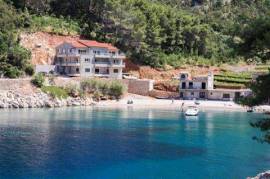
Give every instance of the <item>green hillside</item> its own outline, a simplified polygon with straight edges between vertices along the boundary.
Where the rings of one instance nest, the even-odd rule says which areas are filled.
[[[42,0],[38,1],[34,0],[0,0],[1,6],[9,6],[1,14],[16,19],[15,27],[7,26],[0,27],[6,32],[1,32],[0,36],[2,40],[7,32],[16,34],[18,29],[34,31],[40,30],[58,34],[68,35],[79,34],[86,38],[107,42],[111,42],[125,52],[136,64],[150,65],[154,67],[163,67],[167,65],[178,67],[185,64],[198,65],[219,65],[225,63],[231,64],[240,62],[253,63],[265,63],[269,61],[270,51],[270,2],[267,0],[234,0],[230,1],[226,0],[186,0],[182,1],[172,0]],[[1,18],[2,23],[7,22],[9,17],[5,19]],[[0,49],[6,52],[6,49]]]

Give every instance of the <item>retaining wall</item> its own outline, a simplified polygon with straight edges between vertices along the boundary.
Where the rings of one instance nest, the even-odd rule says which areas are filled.
[[[125,81],[128,85],[128,92],[131,93],[141,95],[148,96],[151,90],[152,91],[154,87],[154,80],[150,80],[146,79],[145,80],[141,79],[131,79],[129,80],[122,80]]]
[[[123,79],[118,81],[122,82],[127,88],[129,93],[131,93],[141,95],[148,96],[153,89],[154,84],[154,80],[140,79]],[[22,79],[0,79],[0,90],[25,90],[26,92],[31,91],[34,89],[31,83],[31,78],[24,78]],[[81,80],[83,80],[83,78],[73,78],[55,77],[54,80],[55,85],[63,87],[71,84],[75,85],[79,85]],[[101,79],[104,80],[111,81],[111,79]],[[47,78],[46,83],[48,80]]]
[[[7,91],[11,90],[14,91],[19,91],[25,94],[30,93],[32,93],[35,89],[31,83],[31,79],[30,78],[26,78],[12,79],[1,78],[0,81],[0,91]]]

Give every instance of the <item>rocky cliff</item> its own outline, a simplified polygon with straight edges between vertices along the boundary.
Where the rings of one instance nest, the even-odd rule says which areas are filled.
[[[63,36],[41,32],[38,32],[34,33],[21,33],[20,38],[20,44],[24,47],[31,51],[32,57],[31,56],[31,61],[33,65],[52,64],[55,56],[55,47],[64,42],[65,41],[71,41],[79,39],[79,36]]]

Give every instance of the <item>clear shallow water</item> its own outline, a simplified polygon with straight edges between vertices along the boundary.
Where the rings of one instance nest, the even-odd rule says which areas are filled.
[[[257,130],[250,127],[249,122],[252,119],[264,118],[264,115],[235,112],[217,112],[209,111],[201,113],[198,119],[186,120],[181,112],[166,110],[141,110],[129,109],[117,110],[113,109],[69,108],[67,109],[42,109],[1,111],[0,122],[0,178],[128,178],[247,178],[270,168],[270,145],[258,143],[250,138],[255,135],[259,135]]]

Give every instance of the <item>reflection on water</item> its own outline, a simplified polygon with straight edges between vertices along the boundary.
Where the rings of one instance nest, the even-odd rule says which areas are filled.
[[[218,168],[221,164],[226,166],[222,172],[226,176],[227,169],[232,171],[236,168],[242,171],[241,178],[266,167],[265,163],[258,163],[254,167],[251,162],[254,158],[263,157],[267,148],[258,146],[253,148],[254,143],[250,138],[254,130],[248,126],[247,119],[252,117],[242,113],[232,113],[224,115],[224,113],[202,112],[197,118],[188,119],[181,113],[177,111],[155,110],[138,110],[130,108],[124,110],[118,109],[117,110],[100,108],[64,108],[60,109],[5,110],[3,110],[0,119],[0,178],[85,178],[95,171],[96,177],[100,176],[103,170],[117,166],[124,162],[131,168],[124,171],[133,173],[138,170],[138,176],[150,176],[154,177],[156,172],[150,174],[143,165],[133,166],[133,162],[142,161],[153,162],[158,168],[159,176],[173,176],[179,169],[184,167],[183,174],[191,173],[195,169],[206,176],[213,176],[209,168]],[[173,162],[174,167],[167,167],[169,161]],[[201,163],[200,168],[196,168],[196,163]],[[120,176],[122,173],[114,173],[114,176]],[[235,176],[239,176],[239,173],[231,173]],[[188,174],[193,178],[197,175]],[[243,170],[248,166],[248,171]]]

